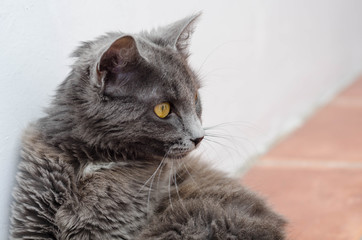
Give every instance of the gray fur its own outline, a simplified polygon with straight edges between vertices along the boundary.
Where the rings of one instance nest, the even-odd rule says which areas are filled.
[[[283,239],[284,220],[269,209],[261,199],[238,184],[237,180],[226,177],[188,154],[197,147],[197,142],[205,135],[201,125],[201,101],[196,95],[200,85],[198,78],[188,65],[187,58],[188,40],[198,15],[194,15],[159,29],[138,34],[110,33],[90,42],[86,42],[73,53],[76,60],[70,75],[59,87],[52,105],[47,110],[47,115],[28,127],[23,137],[22,158],[17,176],[17,185],[14,190],[11,223],[11,239]],[[172,103],[173,110],[167,118],[161,119],[154,114],[153,109],[155,105],[166,101]]]

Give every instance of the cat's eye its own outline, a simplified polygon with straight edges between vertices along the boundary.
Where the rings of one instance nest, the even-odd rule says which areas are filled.
[[[170,112],[171,108],[170,103],[166,102],[158,104],[154,107],[154,111],[157,116],[161,118],[164,118],[168,116]]]

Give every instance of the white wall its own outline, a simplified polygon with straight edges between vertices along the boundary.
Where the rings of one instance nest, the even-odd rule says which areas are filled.
[[[204,122],[206,126],[227,122],[233,122],[222,126],[223,134],[232,135],[231,142],[221,142],[229,147],[215,147],[219,144],[210,145],[204,141],[205,155],[212,159],[218,159],[218,166],[227,171],[236,171],[247,157],[264,151],[272,140],[299,124],[309,112],[355,78],[362,68],[362,1],[344,0],[284,0],[264,1],[258,0],[212,1],[208,0],[192,1],[135,1],[127,0],[79,1],[1,0],[0,5],[0,116],[1,120],[0,131],[0,213],[0,239],[6,239],[10,196],[17,161],[20,133],[28,123],[42,115],[42,108],[48,105],[55,88],[67,75],[71,61],[68,56],[80,41],[91,39],[107,31],[120,30],[127,32],[136,32],[173,21],[200,10],[204,12],[193,38],[191,62],[204,79],[204,87],[201,92],[204,104]]]

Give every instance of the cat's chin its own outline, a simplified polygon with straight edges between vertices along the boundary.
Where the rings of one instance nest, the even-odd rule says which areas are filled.
[[[174,152],[170,152],[167,154],[167,158],[170,159],[179,160],[185,158],[193,149],[185,151],[179,152],[181,151]]]
[[[184,158],[190,153],[188,152],[186,153],[179,154],[169,155],[168,158],[174,160],[179,160]]]
[[[164,158],[173,159],[177,160],[185,158],[188,155],[198,147],[199,146],[194,147],[196,146],[184,147],[179,147],[175,146],[170,148],[164,157]]]

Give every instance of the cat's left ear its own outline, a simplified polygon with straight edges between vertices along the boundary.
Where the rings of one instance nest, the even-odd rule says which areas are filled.
[[[190,38],[194,30],[195,26],[195,25],[201,14],[201,11],[200,13],[190,16],[175,22],[157,30],[161,33],[162,37],[167,43],[169,45],[176,48],[177,50],[186,55],[188,55],[188,48],[190,40]]]
[[[143,60],[137,48],[135,39],[131,36],[127,35],[116,39],[110,46],[102,55],[96,66],[97,85],[99,85],[103,94],[106,95],[111,96],[119,94],[123,86],[129,82],[133,80],[138,64]]]

